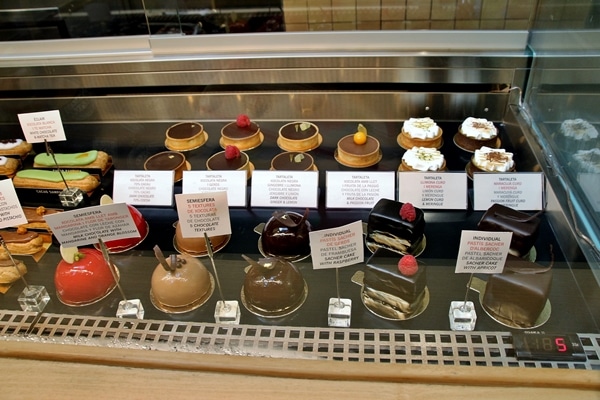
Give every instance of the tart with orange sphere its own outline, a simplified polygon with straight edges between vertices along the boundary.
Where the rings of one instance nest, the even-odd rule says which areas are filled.
[[[382,155],[379,141],[375,138],[369,135],[366,128],[361,124],[359,124],[356,133],[345,136],[338,141],[335,157],[338,162],[345,166],[356,168],[362,168],[371,166],[377,164],[381,159]]]

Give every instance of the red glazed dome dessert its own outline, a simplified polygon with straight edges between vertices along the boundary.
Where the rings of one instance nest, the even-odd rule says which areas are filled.
[[[117,284],[109,267],[102,255],[100,251],[90,248],[83,248],[77,250],[76,256],[72,263],[64,260],[60,261],[55,272],[54,281],[58,298],[63,304],[70,306],[85,306],[96,302],[102,299],[111,293],[115,288]]]
[[[130,205],[127,205],[128,209],[138,231],[140,236],[138,237],[127,238],[105,241],[105,245],[110,253],[117,253],[126,251],[134,248],[144,240],[148,234],[149,229],[148,224],[139,210]],[[103,195],[100,201],[100,205],[105,205],[112,204],[112,200],[108,195]]]
[[[250,311],[260,315],[266,316],[281,315],[293,311],[301,306],[306,297],[304,280],[300,272],[295,265],[290,262],[283,259],[275,258],[262,259],[260,263],[253,263],[246,274],[243,289],[243,294],[246,304]]]
[[[210,296],[214,287],[211,281],[211,275],[202,263],[196,258],[186,255],[179,255],[170,257],[165,260],[171,269],[165,269],[162,264],[157,265],[152,275],[151,282],[151,299],[154,305],[161,311],[172,313],[177,313],[188,312],[201,306]]]

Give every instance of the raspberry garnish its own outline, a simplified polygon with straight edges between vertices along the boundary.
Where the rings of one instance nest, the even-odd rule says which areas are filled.
[[[240,155],[240,151],[236,146],[232,145],[227,145],[225,149],[225,158],[228,160],[232,160],[239,157]]]
[[[249,127],[251,124],[251,122],[248,116],[244,114],[239,114],[236,120],[236,125],[241,128]]]
[[[400,217],[405,220],[411,222],[415,220],[416,218],[416,211],[413,205],[412,204],[407,202],[402,205],[400,211]]]
[[[398,261],[398,268],[401,273],[406,276],[411,276],[415,274],[418,270],[418,265],[417,261],[415,257],[411,255],[405,255]]]

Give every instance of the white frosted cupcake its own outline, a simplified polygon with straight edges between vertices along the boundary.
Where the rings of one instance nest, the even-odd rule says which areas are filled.
[[[405,152],[402,158],[402,161],[399,168],[400,171],[438,171],[446,169],[446,162],[442,153],[438,150],[434,148],[418,147],[414,147]]]

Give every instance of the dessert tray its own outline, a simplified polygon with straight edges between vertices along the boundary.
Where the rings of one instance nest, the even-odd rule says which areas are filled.
[[[213,293],[215,288],[215,281],[213,275],[208,271],[210,282],[209,281],[210,286],[207,292],[201,297],[193,302],[179,307],[175,307],[164,305],[155,299],[151,289],[150,292],[150,299],[154,307],[159,310],[166,313],[173,314],[179,314],[188,312],[196,309],[202,306],[209,300]]]
[[[425,287],[423,297],[415,310],[409,313],[398,310],[383,302],[372,298],[365,292],[363,283],[364,275],[364,271],[357,271],[351,278],[352,282],[362,287],[361,288],[361,301],[367,310],[380,318],[392,321],[397,321],[408,320],[416,317],[423,313],[429,304],[430,298],[428,287]]]
[[[474,276],[471,281],[470,289],[479,293],[479,301],[481,306],[490,318],[504,326],[515,329],[531,329],[539,327],[546,323],[549,319],[551,314],[551,304],[548,299],[543,309],[536,321],[532,326],[521,326],[517,325],[513,322],[495,315],[492,315],[483,305],[483,299],[487,282]]]
[[[245,308],[250,312],[255,315],[266,318],[279,318],[287,316],[293,313],[299,309],[305,302],[308,296],[308,285],[304,279],[304,288],[302,296],[298,303],[286,309],[282,310],[273,311],[269,312],[258,308],[252,305],[246,298],[244,292],[243,285],[240,293],[241,301]]]

